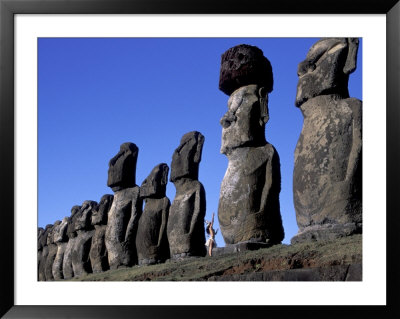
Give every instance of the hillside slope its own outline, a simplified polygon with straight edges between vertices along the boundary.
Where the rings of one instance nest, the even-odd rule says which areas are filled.
[[[353,281],[362,280],[362,235],[352,235],[354,236],[339,239],[331,242],[316,242],[291,245],[279,245],[254,251],[245,251],[212,257],[192,258],[181,260],[169,260],[163,264],[147,266],[136,266],[124,269],[112,270],[96,274],[92,274],[72,280],[87,281],[142,281],[147,280],[170,281],[234,281],[238,280],[267,281],[338,281],[342,280]]]

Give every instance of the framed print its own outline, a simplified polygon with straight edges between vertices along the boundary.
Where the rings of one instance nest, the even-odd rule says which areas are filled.
[[[0,0],[1,36],[1,89],[0,128],[2,176],[3,229],[0,239],[3,243],[0,314],[6,318],[28,317],[33,318],[93,317],[100,318],[205,317],[239,317],[262,314],[307,317],[311,312],[321,314],[325,317],[349,317],[373,313],[384,318],[389,318],[399,314],[396,291],[398,276],[395,265],[398,239],[395,235],[395,228],[398,224],[395,181],[398,177],[397,164],[399,159],[397,138],[399,123],[399,24],[400,6],[397,1],[326,1],[322,4],[309,1],[260,2],[248,0],[244,9],[243,3],[235,1],[225,4],[219,2],[149,1],[24,1]],[[50,282],[33,281],[32,260],[36,252],[25,253],[36,239],[36,211],[40,209],[38,190],[41,166],[38,155],[52,156],[50,144],[46,144],[46,153],[39,153],[40,118],[38,84],[41,83],[38,64],[55,58],[53,52],[44,57],[39,50],[57,39],[85,42],[88,47],[97,47],[96,39],[114,39],[110,46],[121,52],[132,50],[119,44],[125,39],[141,39],[138,48],[152,45],[148,39],[160,41],[157,45],[170,48],[172,58],[174,50],[203,39],[292,38],[318,38],[323,36],[342,37],[360,37],[362,45],[362,81],[363,119],[365,126],[363,133],[363,202],[366,207],[366,221],[363,225],[363,281],[349,283],[249,282],[245,283],[177,282],[160,283],[148,282]],[[170,108],[174,97],[164,90],[164,83],[158,81],[148,99],[166,106],[174,114],[187,111]],[[80,111],[78,106],[70,110],[83,128],[88,121],[96,119],[95,110],[79,119]],[[84,104],[90,97],[84,94],[85,90],[100,94],[101,90],[90,86],[90,81],[96,77],[96,71],[92,70],[81,98]],[[187,92],[174,91],[176,96],[182,94],[187,101],[201,94],[194,86]],[[58,64],[67,68],[76,68],[77,72],[89,64],[78,57],[75,65]],[[54,124],[60,131],[67,114],[59,113]],[[143,83],[151,83],[152,75],[145,68],[141,71]],[[159,71],[175,74],[166,61]],[[112,89],[115,102],[124,89]],[[197,106],[195,117],[207,116]],[[157,115],[141,113],[148,120]],[[75,150],[78,156],[87,150],[82,148]],[[108,139],[118,144],[110,131]],[[155,139],[162,131],[152,130]],[[88,61],[96,59],[97,55],[90,55]],[[197,68],[207,72],[211,72],[204,66]],[[186,52],[190,62],[190,48]],[[59,99],[69,103],[65,96]],[[55,76],[50,82],[59,81]],[[58,50],[66,50],[59,44]],[[53,175],[58,174],[55,166]],[[115,64],[106,67],[119,67]]]

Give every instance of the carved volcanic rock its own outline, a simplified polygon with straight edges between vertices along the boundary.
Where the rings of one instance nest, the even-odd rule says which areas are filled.
[[[136,184],[135,178],[136,170],[136,166],[139,148],[135,144],[127,142],[121,145],[120,150],[115,157],[112,158],[109,163],[108,178],[107,185],[115,192],[121,190],[125,188],[134,187]]]
[[[48,253],[45,264],[45,279],[46,281],[50,281],[54,280],[53,274],[52,271],[53,265],[57,252],[57,246],[54,242],[54,233],[56,229],[56,227],[62,222],[60,221],[56,221],[51,229],[48,234],[47,239]]]
[[[177,180],[184,177],[196,180],[198,179],[199,164],[201,160],[202,149],[204,142],[204,137],[201,133],[196,131],[191,132],[187,133],[182,137],[180,144],[176,150],[174,151],[171,166],[171,170],[170,181],[174,183]]]
[[[81,208],[80,206],[73,206],[71,210],[71,215],[68,220],[67,231],[68,242],[64,253],[63,266],[63,275],[64,279],[70,279],[74,277],[74,273],[72,265],[72,252],[74,248],[76,239],[75,222],[75,221],[79,214],[78,214]]]
[[[46,279],[45,271],[46,265],[46,261],[48,254],[47,238],[49,234],[51,231],[53,225],[49,224],[47,224],[43,232],[41,232],[41,234],[39,238],[39,244],[38,246],[40,249],[38,253],[38,280],[41,281],[45,281]]]
[[[108,261],[111,270],[120,267],[130,266],[137,263],[137,256],[135,242],[138,223],[142,210],[142,201],[139,196],[140,192],[140,188],[135,183],[136,165],[139,148],[133,143],[125,143],[121,145],[119,153],[112,159],[110,160],[108,176],[108,186],[112,188],[115,193],[112,205],[108,215],[108,220],[105,237],[105,241],[108,254]]]
[[[269,120],[268,105],[268,96],[265,88],[255,85],[246,85],[233,92],[228,101],[228,110],[221,120],[221,125],[223,126],[221,152],[227,156],[229,160],[228,167],[221,185],[218,212],[218,216],[221,232],[226,244],[235,244],[248,241],[276,244],[281,242],[284,236],[280,212],[279,197],[281,182],[279,157],[275,148],[265,140],[265,123]]]
[[[68,216],[61,221],[61,223],[56,226],[53,232],[54,242],[57,246],[57,252],[52,268],[52,273],[55,280],[59,280],[64,278],[63,275],[63,263],[64,255],[67,245],[68,238],[67,236]]]
[[[136,238],[136,246],[139,265],[144,264],[152,264],[165,261],[169,256],[169,247],[167,235],[167,226],[170,203],[169,199],[165,195],[169,169],[167,164],[162,163],[153,168],[150,174],[143,182],[140,189],[140,196],[145,199],[145,208],[139,220],[138,230]]]
[[[135,243],[138,223],[142,209],[142,201],[139,195],[141,189],[137,186],[125,189],[115,192],[113,202],[110,210],[108,214],[108,220],[105,237],[105,242],[108,253],[108,260],[110,269],[115,269],[121,267],[131,266],[137,262],[137,259]]]
[[[321,95],[334,94],[338,95],[342,98],[349,98],[348,85],[349,74],[353,72],[356,68],[357,55],[359,40],[356,38],[323,38],[315,43],[308,52],[305,60],[298,64],[298,72],[299,79],[297,87],[296,104],[298,107],[309,99]]]
[[[299,69],[307,69],[303,66],[315,63],[315,67],[310,68],[304,75],[300,72],[296,103],[300,106],[304,118],[303,127],[295,151],[295,163],[293,181],[294,202],[299,230],[299,234],[292,238],[292,243],[310,240],[331,240],[335,238],[361,232],[362,222],[362,102],[354,98],[347,98],[347,82],[349,73],[355,70],[358,39],[324,39],[317,42],[310,50],[305,61],[300,63]]]
[[[248,147],[238,148],[228,155],[229,162],[228,167],[221,185],[218,213],[220,228],[224,239],[227,244],[235,244],[240,242],[249,241],[266,242],[271,244],[275,244],[279,243],[283,240],[284,234],[280,212],[279,196],[280,190],[280,165],[278,153],[270,143],[264,146],[258,147]]]
[[[72,252],[72,266],[75,278],[92,272],[92,269],[90,261],[89,254],[91,246],[92,238],[94,234],[94,231],[91,224],[91,218],[93,210],[98,206],[97,202],[93,201],[84,201],[75,219],[75,230],[77,234]]]
[[[107,249],[105,243],[105,235],[107,226],[108,214],[112,204],[113,200],[113,195],[104,195],[101,199],[99,204],[92,214],[91,220],[92,224],[95,228],[95,232],[92,239],[92,243],[89,254],[91,263],[92,269],[94,273],[105,271],[109,269]]]
[[[180,145],[175,151],[172,159],[170,180],[175,184],[176,190],[175,198],[171,206],[167,226],[167,234],[170,247],[171,257],[175,258],[189,256],[204,256],[206,252],[205,247],[205,235],[204,220],[206,209],[206,200],[204,186],[197,180],[198,176],[199,163],[201,159],[201,154],[204,141],[204,136],[200,133],[195,131],[186,134],[182,137]]]
[[[219,89],[229,96],[238,88],[251,84],[257,84],[265,88],[268,93],[272,91],[273,85],[273,77],[271,65],[269,61],[263,54],[262,50],[254,46],[242,44],[228,49],[221,57],[221,63],[219,85]]]

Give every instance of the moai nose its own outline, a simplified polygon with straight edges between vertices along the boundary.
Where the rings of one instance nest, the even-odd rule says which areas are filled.
[[[223,127],[224,128],[228,128],[231,124],[231,123],[236,121],[237,117],[232,113],[230,112],[228,112],[221,118],[220,123]]]

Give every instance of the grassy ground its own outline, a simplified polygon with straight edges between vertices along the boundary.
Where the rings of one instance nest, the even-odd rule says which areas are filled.
[[[97,274],[91,274],[72,280],[85,281],[142,281],[147,280],[170,281],[203,281],[214,276],[220,276],[236,274],[243,274],[255,272],[263,272],[271,270],[284,270],[291,269],[308,268],[361,263],[362,259],[362,235],[355,235],[347,238],[342,238],[332,242],[321,242],[305,243],[293,245],[279,245],[255,251],[249,251],[214,257],[194,258],[177,261],[168,261],[162,264],[147,266],[136,266],[129,268],[108,271]]]

